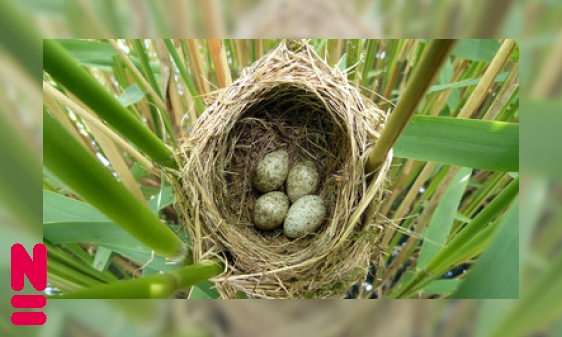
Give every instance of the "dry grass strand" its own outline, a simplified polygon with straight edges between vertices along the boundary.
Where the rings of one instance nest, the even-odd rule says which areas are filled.
[[[178,154],[184,164],[179,174],[181,183],[176,186],[177,205],[192,238],[195,261],[219,256],[227,264],[226,272],[212,280],[223,297],[234,298],[239,290],[250,297],[269,298],[342,298],[351,285],[364,280],[380,231],[377,212],[392,153],[378,171],[370,175],[365,174],[366,159],[382,129],[386,114],[355,89],[337,69],[332,69],[305,43],[283,43],[244,70],[240,78],[216,94],[216,99],[194,125],[193,131],[181,141]],[[314,234],[295,240],[284,237],[282,228],[268,232],[256,229],[251,222],[251,210],[260,193],[252,186],[252,176],[257,162],[266,154],[279,149],[287,149],[291,165],[305,158],[316,161],[321,178],[318,194],[325,200],[328,217]]]

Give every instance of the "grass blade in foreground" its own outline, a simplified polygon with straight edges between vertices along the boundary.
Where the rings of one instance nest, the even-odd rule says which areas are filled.
[[[159,163],[171,167],[176,165],[171,149],[143,125],[141,121],[132,114],[114,97],[108,92],[106,88],[76,63],[74,59],[54,40],[44,40],[43,61],[45,70],[57,81],[79,98],[101,117],[154,160]]]
[[[453,298],[471,299],[490,299],[494,298],[505,299],[510,298],[517,299],[519,296],[519,243],[519,203],[515,201],[505,216],[500,227],[495,235],[489,247],[482,255],[472,270],[458,290],[453,296]]]
[[[519,191],[519,178],[516,178],[497,196],[461,231],[430,261],[425,269],[418,269],[414,277],[402,287],[397,289],[387,297],[394,298],[409,297],[432,281],[437,279],[453,266],[476,256],[481,253],[496,230],[498,220],[492,221],[507,208],[516,197]]]
[[[410,117],[415,111],[419,103],[449,52],[455,41],[453,40],[434,40],[426,47],[419,63],[416,67],[412,76],[409,80],[404,94],[400,97],[396,107],[392,113],[380,137],[369,155],[367,166],[367,171],[371,172],[378,168],[383,161],[394,144],[407,123]]]
[[[519,125],[514,123],[465,119],[460,119],[445,117],[422,116],[416,115],[411,119],[394,146],[394,156],[427,161],[437,162],[485,170],[515,172],[519,172]]]
[[[153,254],[151,249],[139,241],[92,206],[83,202],[52,192],[43,190],[43,238],[53,243],[64,243],[67,248],[73,243],[94,243],[117,252],[121,255],[138,262],[148,269],[153,269],[157,271],[164,271],[178,269],[179,265],[166,264],[165,258],[157,254]],[[152,199],[149,203],[149,207],[153,213],[170,204],[171,195],[165,196],[159,206],[154,202],[157,198]],[[188,237],[182,237],[183,232],[179,230],[178,235],[184,242],[188,242]],[[86,260],[90,266],[93,262],[93,258],[88,255]],[[178,228],[171,227],[174,232]],[[76,249],[72,252],[76,254]]]
[[[417,266],[421,269],[425,268],[427,264],[439,251],[446,243],[447,237],[451,230],[458,207],[464,193],[472,171],[470,168],[462,168],[452,182],[434,211],[430,221],[429,226],[424,233],[424,241],[422,245],[417,263]]]
[[[215,276],[221,273],[223,269],[219,263],[212,261],[202,261],[195,264],[162,274],[152,275],[132,280],[102,285],[59,296],[52,296],[48,299],[154,299],[162,299],[170,297],[177,291],[185,289]]]
[[[428,265],[427,269],[432,272],[445,269],[454,264],[453,259],[463,251],[463,246],[467,246],[471,245],[471,240],[475,238],[478,234],[483,232],[487,229],[486,225],[492,222],[494,218],[503,212],[511,204],[518,194],[519,190],[519,178],[517,177],[476,216],[472,220],[464,229],[451,239],[447,246],[436,255]]]
[[[188,254],[187,248],[171,229],[164,224],[143,204],[115,179],[111,173],[98,161],[48,113],[43,112],[44,130],[44,165],[91,204],[101,211],[118,225],[159,254],[177,261],[183,261]]]

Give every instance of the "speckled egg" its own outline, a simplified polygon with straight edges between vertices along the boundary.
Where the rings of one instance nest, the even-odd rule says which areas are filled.
[[[260,229],[271,230],[282,224],[289,207],[289,199],[283,192],[275,191],[264,194],[256,200],[252,214],[254,225]]]
[[[309,160],[305,160],[298,163],[289,170],[286,186],[287,194],[291,202],[293,202],[306,195],[314,194],[318,188],[319,182],[319,175],[315,163]]]
[[[287,177],[288,173],[289,160],[287,151],[283,150],[277,150],[266,155],[257,163],[254,179],[254,184],[257,189],[262,192],[268,192],[276,190],[283,184]]]
[[[322,223],[326,214],[326,208],[323,200],[321,197],[313,195],[308,195],[300,198],[295,202],[292,205],[289,209],[284,222],[284,234],[290,238],[299,238],[315,231]]]

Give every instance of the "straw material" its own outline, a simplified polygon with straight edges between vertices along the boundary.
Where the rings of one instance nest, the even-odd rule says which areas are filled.
[[[216,99],[194,125],[192,133],[181,141],[178,156],[184,164],[180,173],[180,183],[176,187],[177,205],[190,234],[195,261],[219,257],[225,264],[225,272],[212,280],[223,298],[236,298],[238,290],[250,297],[269,298],[341,298],[352,285],[364,280],[373,254],[377,253],[376,243],[381,231],[376,215],[392,154],[374,174],[365,174],[366,159],[383,126],[386,115],[356,90],[337,69],[332,69],[305,43],[292,43],[291,47],[284,43],[244,70],[241,77],[218,93]],[[257,163],[265,154],[284,148],[289,154],[290,167],[300,160],[307,159],[316,162],[321,178],[318,193],[326,203],[327,216],[321,227],[314,233],[299,239],[288,239],[281,228],[268,232],[253,227],[251,215],[252,207],[260,194],[251,183]]]

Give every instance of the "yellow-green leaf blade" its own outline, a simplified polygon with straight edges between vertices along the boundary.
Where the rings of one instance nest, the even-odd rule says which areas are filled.
[[[416,115],[412,117],[394,146],[394,155],[398,157],[437,162],[485,170],[516,172],[519,171],[519,125],[514,123],[506,123],[502,122],[427,116]]]

